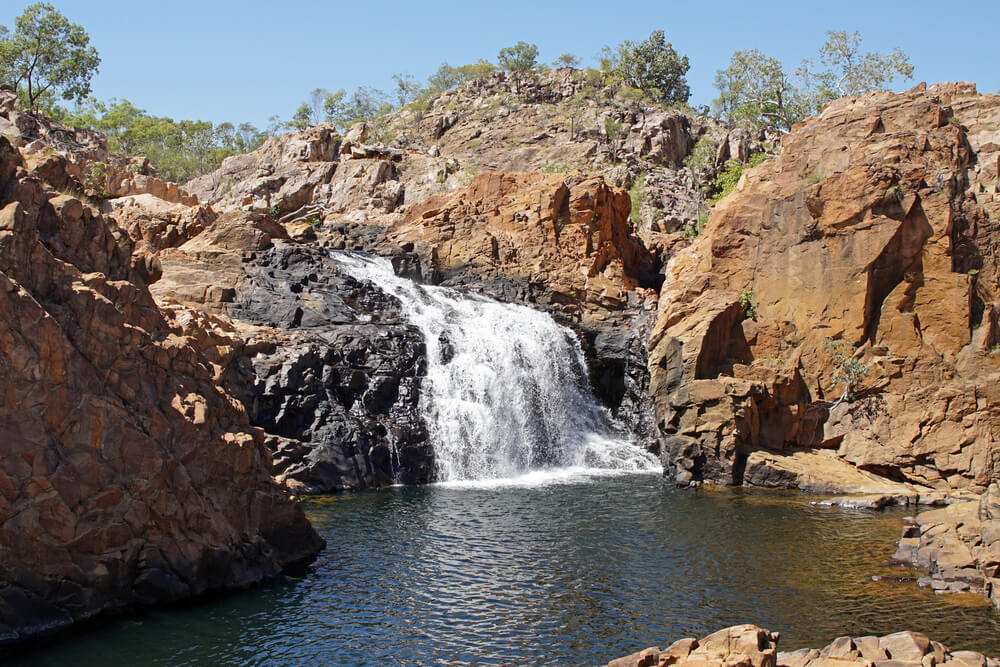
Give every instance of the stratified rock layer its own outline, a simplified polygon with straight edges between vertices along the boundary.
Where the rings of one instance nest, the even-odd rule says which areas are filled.
[[[18,640],[110,610],[182,598],[213,590],[247,586],[314,557],[323,544],[291,497],[273,481],[261,431],[251,427],[242,406],[215,382],[211,365],[192,345],[192,339],[170,325],[152,299],[147,286],[159,273],[156,260],[132,249],[130,238],[80,198],[57,192],[49,178],[55,172],[61,188],[73,183],[72,175],[53,169],[66,161],[42,165],[23,158],[0,137],[0,545],[0,644]]]
[[[654,647],[611,661],[606,667],[879,667],[926,667],[930,665],[953,667],[997,667],[998,661],[971,651],[952,650],[920,633],[903,631],[881,637],[869,636],[853,638],[846,636],[838,638],[823,649],[801,649],[789,652],[777,652],[779,633],[773,633],[753,625],[741,625],[724,629],[700,639],[688,638],[678,640],[665,649]]]
[[[893,559],[928,571],[928,576],[919,578],[918,583],[939,592],[981,592],[1000,609],[1000,484],[994,483],[976,500],[956,503],[944,508],[920,513],[905,529]]]
[[[938,497],[955,489],[981,490],[1000,474],[1000,397],[997,313],[1000,269],[997,264],[997,167],[1000,96],[975,94],[974,86],[949,84],[900,94],[876,93],[829,103],[820,116],[796,127],[783,141],[781,155],[745,173],[735,192],[717,205],[701,238],[670,261],[660,299],[660,313],[649,344],[651,383],[668,472],[679,482],[702,481],[788,486],[827,491],[889,492],[899,482],[898,496]],[[844,386],[832,380],[838,369],[825,344],[831,338],[859,348],[855,357],[870,369],[856,401],[838,401]],[[747,318],[748,303],[757,302],[758,318]],[[862,476],[846,474],[844,466],[865,472]],[[871,486],[873,475],[889,479]],[[843,487],[823,481],[845,479]]]

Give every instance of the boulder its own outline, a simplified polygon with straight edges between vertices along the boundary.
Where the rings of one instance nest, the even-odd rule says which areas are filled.
[[[655,646],[609,662],[607,667],[734,667],[738,665],[745,667],[872,667],[926,667],[930,665],[950,665],[954,667],[987,667],[997,662],[973,651],[951,651],[944,645],[931,641],[924,634],[906,631],[880,637],[840,637],[822,649],[800,649],[788,652],[777,652],[779,633],[773,633],[753,625],[740,625],[721,630],[701,639],[688,638],[677,641],[665,650]]]
[[[894,560],[928,572],[929,576],[921,579],[921,584],[942,592],[981,592],[1000,609],[1000,507],[1000,483],[993,482],[979,498],[954,503],[943,508],[920,513],[904,528]]]

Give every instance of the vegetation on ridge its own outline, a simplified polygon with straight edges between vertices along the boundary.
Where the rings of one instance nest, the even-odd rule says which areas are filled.
[[[808,116],[817,114],[825,103],[845,95],[859,95],[872,90],[885,88],[898,77],[909,79],[914,71],[907,55],[898,47],[890,54],[859,52],[862,39],[859,32],[827,31],[827,42],[819,49],[820,64],[827,69],[817,69],[812,60],[804,60],[790,77],[779,61],[755,49],[737,51],[732,57],[728,67],[717,72],[715,84],[721,95],[714,102],[720,119],[755,133],[764,130],[787,132],[796,123]]]
[[[255,149],[271,136],[328,121],[342,131],[357,121],[377,121],[370,134],[374,140],[391,140],[385,132],[387,114],[402,109],[422,114],[441,92],[504,71],[519,96],[546,66],[538,62],[538,46],[522,41],[499,51],[496,64],[483,60],[457,67],[444,63],[421,85],[410,73],[396,73],[392,93],[361,86],[352,93],[315,87],[287,121],[273,115],[264,130],[247,123],[218,123],[153,116],[124,98],[102,102],[87,96],[100,59],[82,26],[71,23],[48,3],[35,3],[18,16],[14,33],[0,25],[0,81],[13,85],[23,108],[42,112],[62,122],[107,133],[110,151],[147,156],[160,176],[180,183],[216,169],[225,157]],[[779,61],[753,49],[735,52],[728,67],[717,73],[716,117],[762,140],[768,132],[783,132],[805,117],[818,112],[823,103],[843,94],[857,95],[912,75],[913,67],[899,47],[889,54],[860,52],[861,37],[857,32],[827,31],[827,41],[819,51],[819,68],[807,59],[790,77]],[[576,121],[585,104],[604,99],[623,99],[634,111],[650,105],[673,105],[689,110],[688,57],[675,51],[662,30],[653,30],[645,40],[623,42],[602,52],[599,69],[588,68],[582,71],[583,86],[566,104],[571,117],[571,137],[576,137]],[[731,161],[707,189],[725,194],[737,182],[743,166]],[[602,133],[611,145],[628,130],[619,118],[604,117]],[[552,66],[576,68],[581,62],[574,54],[563,53]],[[705,144],[698,165],[687,164],[701,173],[713,158]],[[59,99],[78,102],[72,112],[59,105]]]

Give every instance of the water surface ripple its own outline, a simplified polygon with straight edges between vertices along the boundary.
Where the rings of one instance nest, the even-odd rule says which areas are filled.
[[[1000,617],[976,597],[938,597],[909,583],[874,582],[872,575],[903,577],[910,573],[886,566],[903,512],[872,513],[817,506],[801,495],[737,490],[675,491],[655,476],[641,474],[506,485],[439,485],[317,498],[308,503],[310,518],[330,545],[308,576],[220,599],[137,615],[62,640],[55,646],[23,656],[27,664],[464,665],[595,665],[644,647],[749,621],[782,633],[781,648],[824,645],[839,635],[883,634],[904,629],[920,630],[951,646],[1000,655]]]

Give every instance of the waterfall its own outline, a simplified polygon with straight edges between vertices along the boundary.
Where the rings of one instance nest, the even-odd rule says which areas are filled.
[[[582,348],[572,331],[557,324],[548,314],[522,306],[502,303],[488,298],[443,287],[421,285],[396,275],[387,259],[336,252],[335,258],[355,279],[368,281],[401,300],[404,316],[421,331],[426,341],[428,366],[421,397],[422,411],[433,443],[438,481],[506,479],[541,470],[550,471],[569,469],[635,471],[660,470],[658,459],[615,431],[590,391]]]

